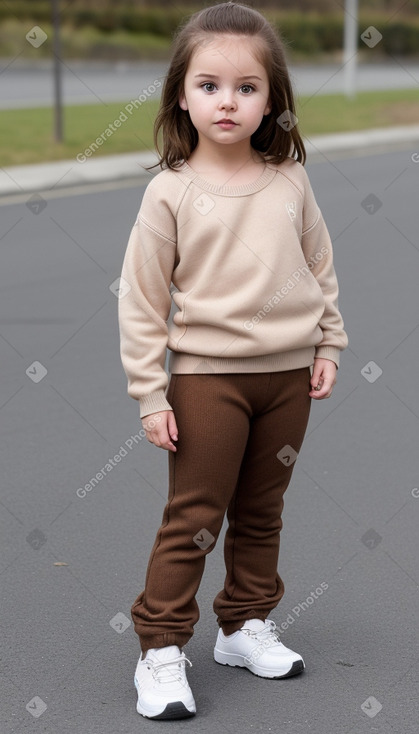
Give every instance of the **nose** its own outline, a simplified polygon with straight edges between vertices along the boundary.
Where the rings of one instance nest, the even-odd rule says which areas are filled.
[[[234,95],[233,91],[225,87],[222,92],[221,98],[219,104],[219,109],[235,109],[237,105]]]

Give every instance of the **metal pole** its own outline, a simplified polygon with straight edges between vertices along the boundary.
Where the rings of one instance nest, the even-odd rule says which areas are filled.
[[[59,143],[63,141],[62,97],[61,68],[60,60],[61,56],[60,29],[59,8],[59,0],[52,0],[52,14],[53,36],[53,50],[54,64],[53,68],[54,84],[54,140]]]
[[[358,42],[358,0],[345,0],[344,19],[344,92],[347,98],[352,98],[355,96],[356,88],[357,48]]]

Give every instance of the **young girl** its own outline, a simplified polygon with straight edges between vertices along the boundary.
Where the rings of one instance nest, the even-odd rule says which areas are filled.
[[[267,20],[255,9],[229,1],[195,13],[177,35],[155,126],[155,144],[162,132],[160,171],[147,186],[127,247],[122,270],[123,295],[119,301],[122,364],[128,378],[128,394],[139,401],[140,415],[149,442],[169,451],[169,497],[148,564],[145,587],[132,606],[132,615],[142,652],[135,673],[139,713],[152,719],[183,718],[197,712],[186,676],[184,647],[200,615],[195,597],[203,574],[206,556],[214,547],[227,511],[228,526],[224,543],[226,578],[213,604],[219,628],[213,656],[218,663],[242,667],[265,678],[284,678],[304,671],[303,657],[282,645],[269,614],[283,597],[284,585],[277,571],[283,500],[306,429],[311,401],[330,397],[341,352],[348,342],[337,303],[338,290],[329,236],[303,167],[306,152],[296,124],[293,96],[281,42]],[[164,367],[167,346],[170,350],[169,379]],[[172,299],[176,309],[169,322]]]

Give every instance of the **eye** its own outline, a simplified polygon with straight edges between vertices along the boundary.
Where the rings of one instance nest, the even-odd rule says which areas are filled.
[[[208,92],[210,92],[214,91],[215,87],[215,84],[211,82],[208,82],[201,85],[204,90]]]
[[[248,94],[255,90],[253,86],[248,84],[245,84],[240,87],[240,88],[244,94]]]

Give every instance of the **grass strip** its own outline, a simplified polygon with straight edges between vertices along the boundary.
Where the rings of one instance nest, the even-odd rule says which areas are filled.
[[[106,155],[147,150],[153,150],[153,140],[152,129],[159,102],[153,99],[145,102],[136,110],[128,113],[124,103],[67,106],[64,110],[64,143],[56,144],[53,138],[53,109],[47,108],[2,110],[0,116],[0,163],[1,167],[75,158],[79,155],[89,158]],[[308,136],[398,125],[419,124],[419,96],[416,89],[367,92],[359,93],[352,101],[339,94],[302,97],[298,100],[297,112],[301,133]],[[103,141],[101,145],[95,144],[97,137]],[[117,119],[121,124],[115,126]]]

